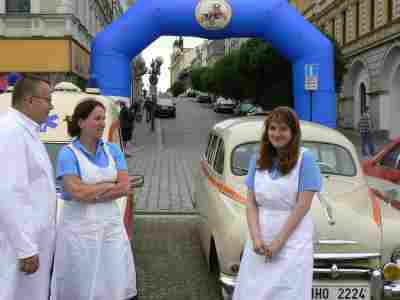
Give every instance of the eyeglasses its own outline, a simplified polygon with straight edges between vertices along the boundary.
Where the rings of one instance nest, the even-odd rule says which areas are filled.
[[[44,102],[47,102],[48,105],[52,105],[52,99],[48,97],[37,96],[34,95],[30,97],[41,99],[46,101]]]

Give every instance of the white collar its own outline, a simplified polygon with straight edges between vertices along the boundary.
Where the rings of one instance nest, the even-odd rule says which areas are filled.
[[[33,135],[38,136],[39,136],[40,129],[40,125],[27,116],[23,113],[11,107],[10,110],[23,124]]]

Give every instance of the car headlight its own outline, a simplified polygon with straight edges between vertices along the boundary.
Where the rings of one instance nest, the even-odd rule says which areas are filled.
[[[392,253],[391,258],[391,262],[398,263],[399,265],[400,261],[400,247],[396,247]]]
[[[384,279],[388,281],[399,281],[400,279],[400,265],[396,263],[390,262],[385,265],[383,269]]]

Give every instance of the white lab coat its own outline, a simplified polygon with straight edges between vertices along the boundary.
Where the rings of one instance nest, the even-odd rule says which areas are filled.
[[[55,227],[56,205],[57,198],[52,167],[46,150],[39,138],[39,125],[18,111],[10,109],[10,111],[0,117],[0,253],[0,300],[43,300],[48,298],[50,279],[50,270],[55,244]],[[36,273],[28,275],[19,271],[18,259],[29,257],[39,253],[40,267]]]

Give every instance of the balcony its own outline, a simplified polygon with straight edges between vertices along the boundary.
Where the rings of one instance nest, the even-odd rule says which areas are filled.
[[[0,37],[11,38],[29,38],[33,37],[38,38],[54,38],[71,37],[88,50],[90,50],[90,44],[92,37],[84,26],[79,21],[76,17],[70,14],[32,14],[0,14]]]

